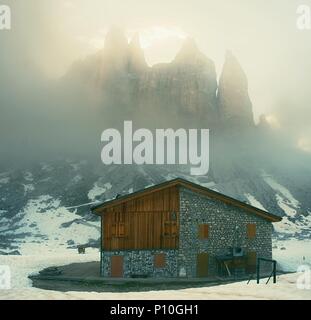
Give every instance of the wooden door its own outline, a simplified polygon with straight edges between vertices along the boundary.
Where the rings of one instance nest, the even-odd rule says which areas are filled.
[[[247,254],[247,263],[246,267],[247,273],[252,273],[250,274],[256,273],[257,261],[257,255],[256,251],[249,251]]]
[[[111,277],[118,278],[123,278],[124,275],[123,266],[124,263],[123,256],[112,256],[111,259]]]
[[[199,253],[197,256],[197,277],[208,277],[208,264],[209,258],[208,253]]]

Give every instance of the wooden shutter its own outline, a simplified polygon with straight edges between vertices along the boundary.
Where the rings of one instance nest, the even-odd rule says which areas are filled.
[[[164,254],[156,254],[154,257],[154,264],[155,268],[164,268],[166,264],[166,255]]]
[[[247,235],[249,239],[254,239],[256,236],[256,224],[248,224],[247,227]]]
[[[165,236],[169,236],[171,232],[171,226],[170,222],[165,222],[164,225],[164,234]]]
[[[171,225],[171,234],[172,236],[176,236],[177,234],[177,223],[176,222],[172,222]]]
[[[125,235],[125,224],[123,223],[119,223],[118,226],[118,236],[120,237],[124,237]]]
[[[117,224],[112,224],[111,229],[111,233],[112,237],[116,237],[117,235]]]
[[[208,239],[209,235],[209,225],[207,224],[203,224],[199,225],[199,239],[201,240]]]
[[[111,236],[114,237],[125,237],[125,224],[123,223],[114,223],[113,225],[112,223],[111,230]]]
[[[167,236],[176,236],[177,234],[177,223],[173,221],[166,221],[164,224],[164,235]]]

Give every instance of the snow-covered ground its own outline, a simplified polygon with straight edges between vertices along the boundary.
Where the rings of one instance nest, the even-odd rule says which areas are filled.
[[[89,300],[173,300],[262,300],[311,300],[311,290],[306,290],[298,289],[296,283],[299,274],[288,275],[280,276],[276,285],[272,284],[266,285],[263,280],[262,284],[258,285],[253,282],[249,285],[245,282],[219,286],[177,290],[121,293],[116,293],[76,292],[63,292],[49,291],[32,288],[27,288],[15,289],[7,291],[0,291],[0,299],[17,300]]]
[[[311,266],[311,240],[305,240],[301,241],[293,239],[288,240],[279,240],[274,242],[273,254],[273,258],[278,261],[279,268],[285,271],[289,271],[293,272],[297,271],[299,266],[307,264]]]
[[[219,286],[177,290],[140,292],[118,293],[72,292],[64,292],[49,291],[33,288],[31,286],[31,281],[26,277],[32,273],[36,273],[46,267],[64,265],[77,262],[82,262],[99,261],[99,252],[94,249],[89,249],[86,255],[78,255],[75,250],[65,250],[61,252],[50,253],[46,255],[25,256],[0,256],[0,265],[6,265],[10,267],[12,276],[11,282],[12,290],[0,290],[0,300],[7,299],[36,299],[40,300],[51,299],[59,299],[63,300],[68,299],[131,300],[141,299],[150,300],[155,300],[178,299],[176,300],[197,299],[201,300],[210,299],[306,299],[311,300],[311,290],[298,289],[296,283],[300,274],[297,273],[278,276],[277,285],[271,283],[266,285],[264,279],[259,286],[253,281],[249,284],[243,282]]]
[[[43,246],[40,251],[38,247],[34,250],[35,254],[18,256],[5,256],[0,255],[0,266],[8,265],[11,270],[11,285],[12,289],[16,289],[27,288],[31,287],[31,281],[27,276],[33,273],[36,274],[41,270],[48,267],[55,266],[60,266],[69,264],[73,263],[86,262],[99,261],[99,251],[96,249],[92,249],[88,248],[85,255],[79,255],[76,250],[63,249],[65,250],[58,249],[53,252],[44,252],[45,248]],[[3,297],[0,289],[0,297]]]

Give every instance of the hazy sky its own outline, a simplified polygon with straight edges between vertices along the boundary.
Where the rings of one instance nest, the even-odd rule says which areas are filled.
[[[303,4],[311,5],[311,0],[185,0],[88,0],[0,0],[1,4],[10,4],[12,11],[12,31],[0,34],[0,46],[5,49],[0,53],[10,73],[22,68],[33,66],[50,77],[57,77],[63,74],[73,61],[94,52],[104,44],[104,39],[108,28],[113,25],[123,27],[129,37],[136,32],[140,32],[142,45],[145,50],[147,61],[151,64],[172,60],[179,49],[184,38],[189,35],[195,38],[200,49],[215,61],[219,73],[221,69],[226,49],[230,49],[238,58],[249,79],[250,93],[254,105],[255,119],[262,113],[274,114],[283,125],[293,126],[299,131],[307,146],[311,139],[311,94],[310,90],[311,76],[311,31],[301,31],[296,28],[297,6]]]

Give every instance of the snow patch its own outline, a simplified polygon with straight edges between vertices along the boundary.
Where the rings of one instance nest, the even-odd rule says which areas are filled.
[[[264,172],[263,172],[262,176],[265,182],[274,190],[278,192],[289,201],[289,205],[297,209],[301,206],[300,205],[299,201],[295,199],[289,190],[274,180],[271,176]]]
[[[111,190],[112,188],[112,184],[110,183],[106,183],[103,187],[98,185],[98,183],[95,183],[93,188],[89,191],[88,196],[88,197],[91,201],[95,201],[97,197],[103,195],[107,190]]]
[[[27,171],[24,175],[24,179],[29,182],[33,182],[34,178],[33,179],[33,174],[31,172]]]
[[[265,172],[263,170],[262,176],[264,180],[273,190],[277,192],[276,197],[277,202],[279,206],[288,216],[292,217],[296,216],[297,212],[298,211],[296,210],[300,208],[300,204],[299,201],[295,199],[289,190],[274,180],[271,175],[269,175]]]
[[[82,180],[82,176],[80,175],[76,175],[72,180],[72,181],[74,184],[80,182]]]
[[[35,188],[33,184],[23,184],[24,190],[24,195],[25,195],[29,192],[31,192],[35,190]]]
[[[249,194],[245,194],[245,196],[250,204],[252,206],[258,208],[262,210],[267,211],[264,207],[253,195]]]
[[[53,167],[52,166],[48,164],[42,163],[41,165],[41,169],[44,171],[48,172],[52,172],[53,171]]]
[[[8,177],[4,177],[6,178],[1,178],[0,180],[0,184],[6,184],[10,182],[10,178]]]
[[[287,215],[291,217],[295,217],[297,213],[297,210],[292,208],[285,199],[278,194],[276,194],[276,198],[278,205],[286,214]]]
[[[283,217],[282,221],[281,221],[277,223],[273,224],[274,228],[275,231],[279,233],[295,235],[296,233],[298,234],[302,232],[301,228],[295,223],[291,222],[288,218],[289,217]]]

